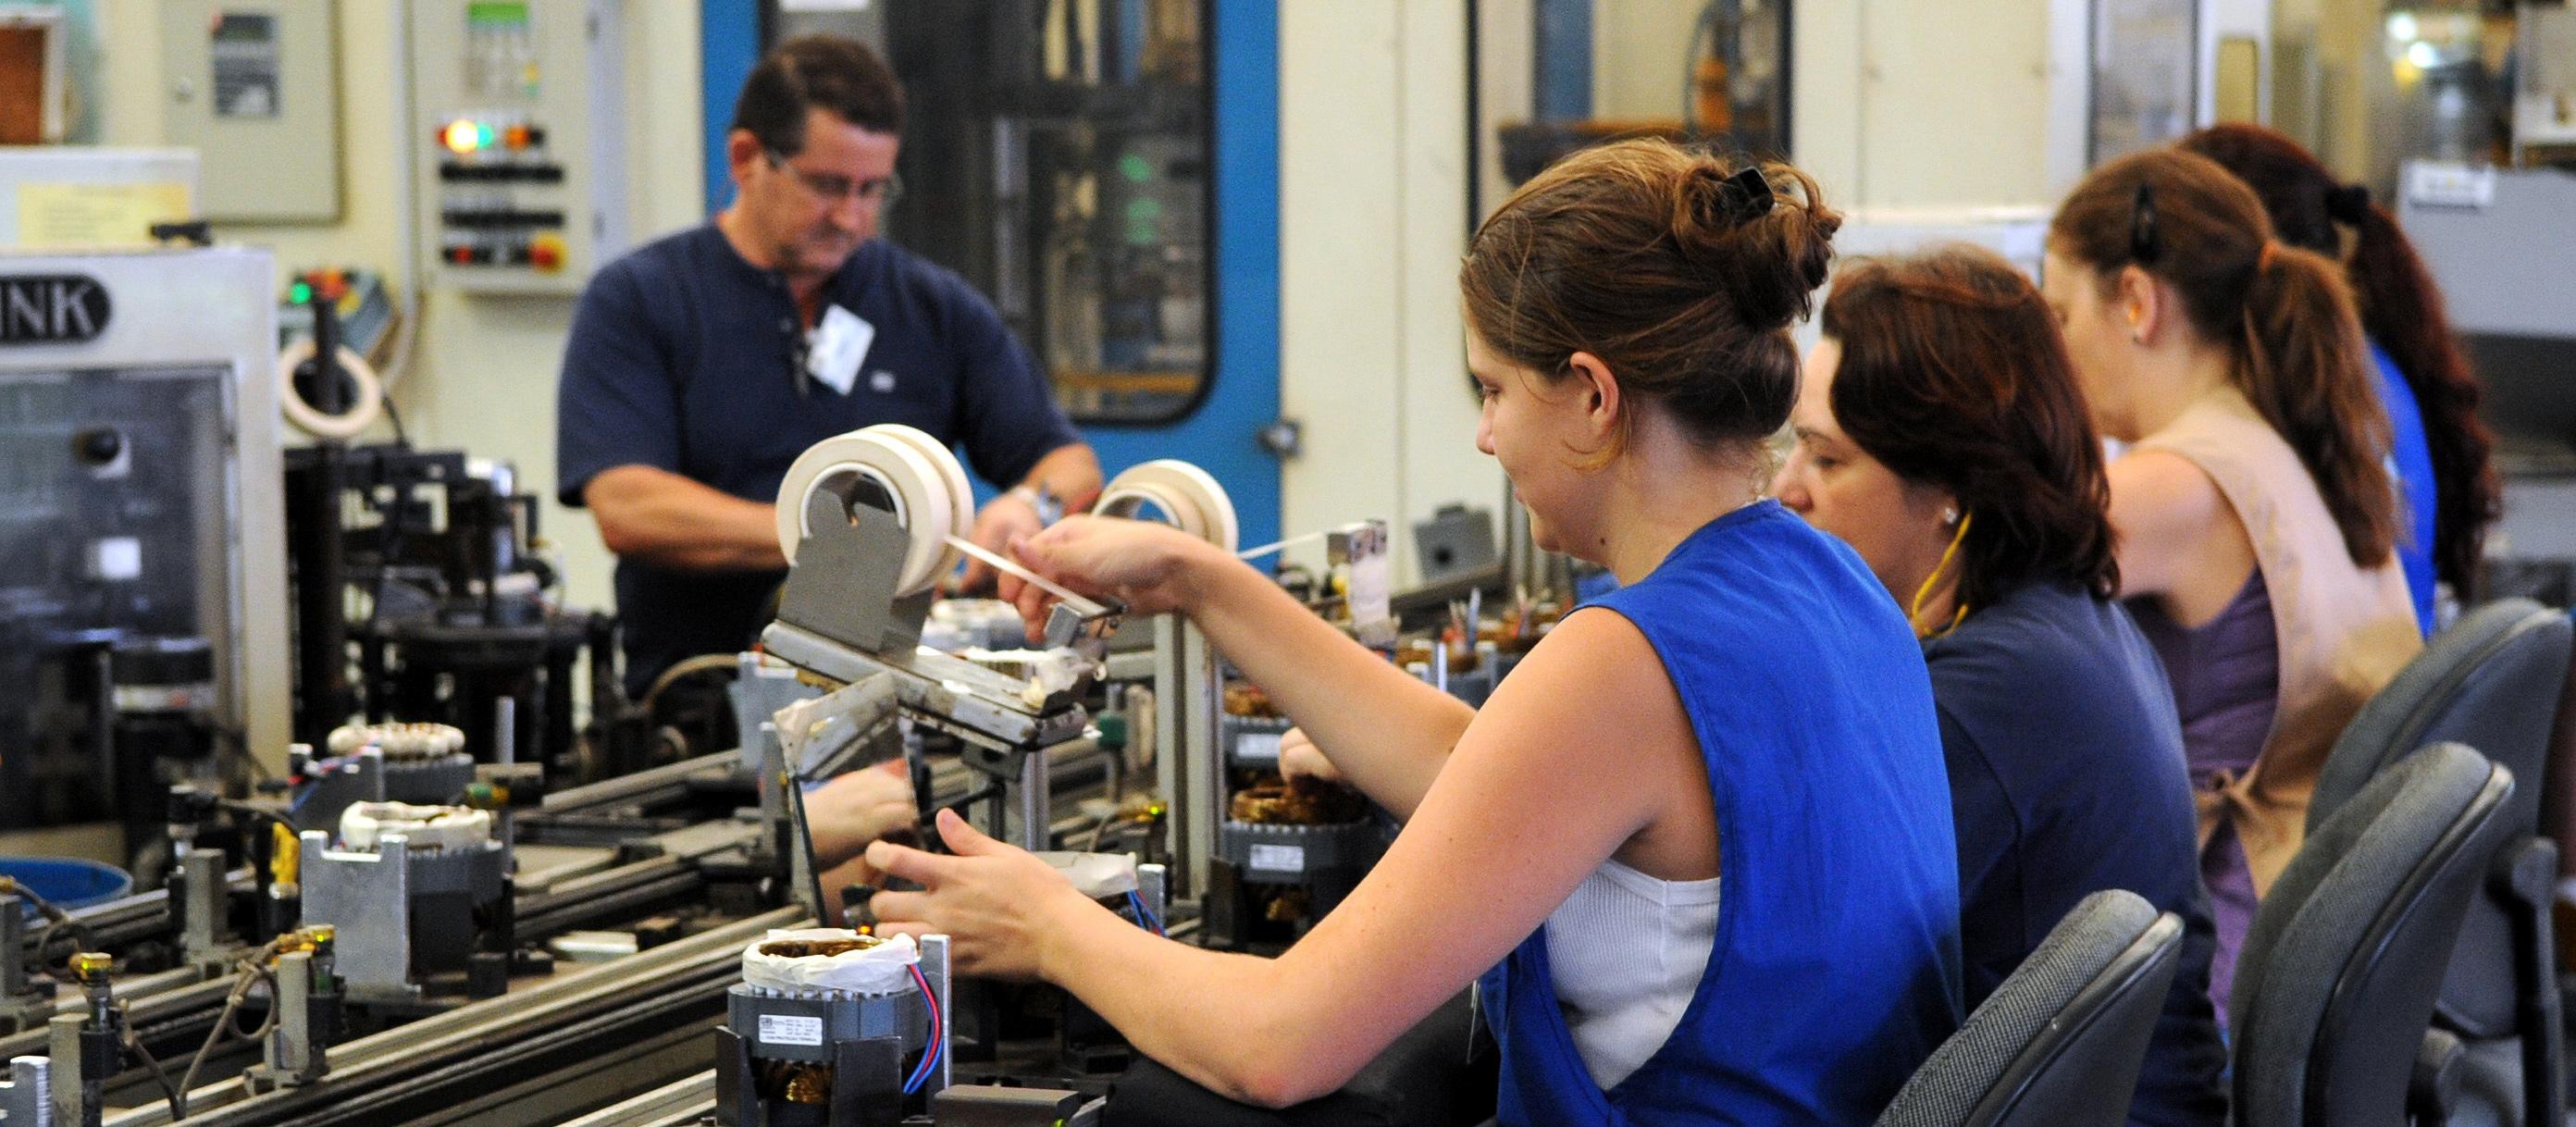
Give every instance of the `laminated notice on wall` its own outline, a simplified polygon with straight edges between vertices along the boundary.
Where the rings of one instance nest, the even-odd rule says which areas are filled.
[[[280,115],[283,62],[278,16],[263,13],[223,12],[210,27],[214,116],[225,118],[274,118]]]
[[[151,245],[150,226],[190,218],[190,189],[181,182],[133,184],[60,183],[19,185],[16,193],[18,245],[27,248],[89,248]]]

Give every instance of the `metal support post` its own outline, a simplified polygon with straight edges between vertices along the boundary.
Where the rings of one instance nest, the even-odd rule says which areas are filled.
[[[181,957],[192,963],[221,963],[232,945],[229,933],[227,857],[222,850],[193,848],[180,858],[181,889]],[[267,832],[263,825],[248,832]]]
[[[1034,853],[1052,849],[1051,778],[1046,751],[1033,749],[1024,754],[1015,788],[1016,843]]]
[[[52,1127],[54,1110],[51,1097],[51,1063],[46,1057],[21,1056],[10,1059],[8,1067],[9,1079],[0,1083],[0,1121],[12,1127]]]
[[[923,937],[920,944],[920,969],[932,988],[940,1019],[939,1026],[953,1045],[954,1033],[950,962],[950,938],[945,935],[934,934]],[[954,1054],[945,1045],[929,1045],[924,1050],[939,1053],[939,1065],[926,1080],[921,1095],[925,1101],[933,1100],[939,1092],[950,1086]]]

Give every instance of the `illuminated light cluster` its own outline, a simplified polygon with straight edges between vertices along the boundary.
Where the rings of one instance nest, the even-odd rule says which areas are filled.
[[[468,154],[492,147],[494,136],[489,125],[467,119],[457,119],[444,126],[440,133],[441,143],[449,150],[460,155]]]
[[[512,124],[497,130],[489,123],[467,118],[457,118],[441,126],[437,134],[438,144],[458,155],[468,155],[497,148],[518,151],[534,148],[541,142],[542,134],[536,127],[526,124]]]

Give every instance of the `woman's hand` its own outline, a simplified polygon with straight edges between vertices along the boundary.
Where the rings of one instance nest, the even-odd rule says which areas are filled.
[[[1281,736],[1279,764],[1282,777],[1289,780],[1304,778],[1333,783],[1344,782],[1342,773],[1305,734],[1302,729],[1292,727]]]
[[[1195,596],[1195,569],[1228,557],[1204,541],[1164,525],[1130,519],[1077,516],[1064,519],[1038,535],[1012,541],[1011,551],[1029,569],[1063,586],[1088,595],[1113,597],[1126,604],[1129,614],[1144,616],[1191,609]],[[1043,637],[1047,616],[1056,598],[1031,584],[1020,589],[1016,600],[1032,641]]]
[[[907,760],[896,758],[879,765],[838,775],[803,795],[807,821],[818,866],[829,871],[859,856],[870,843],[891,836],[912,841],[918,816]]]
[[[945,934],[952,939],[952,955],[958,973],[1007,980],[1033,980],[1043,976],[1048,944],[1066,930],[1061,922],[1074,912],[1102,909],[1081,894],[1062,874],[1026,851],[979,833],[952,810],[942,810],[937,817],[938,831],[954,855],[941,856],[881,841],[868,848],[868,861],[883,872],[924,885],[920,892],[880,892],[870,902],[881,935]]]

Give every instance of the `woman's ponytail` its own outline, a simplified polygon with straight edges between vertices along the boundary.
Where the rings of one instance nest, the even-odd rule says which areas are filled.
[[[2389,422],[2372,383],[2370,358],[2341,266],[2323,256],[2274,241],[2266,243],[2247,289],[2241,343],[2246,396],[2302,457],[2342,535],[2352,561],[2369,568],[2388,561],[2395,543],[2396,494],[2386,460],[2392,441]]]

